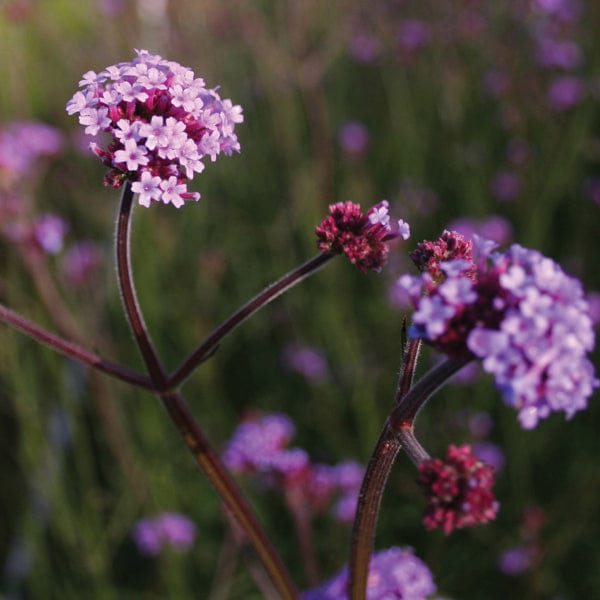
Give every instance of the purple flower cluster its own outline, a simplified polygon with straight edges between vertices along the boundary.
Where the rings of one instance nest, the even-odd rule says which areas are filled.
[[[156,517],[142,519],[136,523],[132,531],[132,536],[140,553],[146,556],[158,556],[167,546],[179,552],[188,551],[193,546],[196,536],[196,526],[190,519],[180,514],[171,512],[165,512]]]
[[[239,425],[224,450],[223,459],[226,466],[236,473],[257,476],[267,485],[280,488],[285,491],[294,490],[297,497],[299,493],[305,505],[315,512],[324,510],[336,494],[337,498],[332,510],[333,518],[343,523],[353,522],[359,493],[365,468],[358,463],[350,460],[341,462],[334,466],[312,462],[308,454],[301,448],[289,448],[289,444],[295,433],[295,428],[290,418],[282,414],[273,413],[248,420]]]
[[[215,89],[206,88],[203,78],[196,78],[192,70],[141,49],[133,60],[108,67],[99,73],[88,71],[79,84],[84,90],[76,92],[66,107],[69,114],[79,113],[79,123],[85,126],[85,133],[93,137],[106,133],[111,137],[105,150],[93,141],[90,146],[110,170],[105,179],[105,184],[120,187],[126,178],[133,182],[132,190],[139,195],[139,204],[148,207],[151,203],[161,201],[179,208],[187,200],[198,200],[200,196],[197,192],[187,192],[187,182],[204,170],[203,159],[207,157],[214,161],[221,152],[228,156],[241,149],[234,129],[243,119],[241,107],[221,98]]]
[[[327,360],[322,352],[314,348],[299,344],[289,344],[284,348],[281,358],[284,365],[288,370],[295,372],[303,376],[309,381],[317,384],[321,383],[327,379],[329,371]]]
[[[367,600],[424,600],[437,590],[431,573],[427,566],[408,549],[392,548],[373,554],[370,561],[366,596]],[[345,600],[349,597],[347,591],[349,575],[348,566],[344,568],[330,580],[317,588],[308,591],[302,594],[302,600]]]
[[[386,262],[388,253],[388,246],[384,243],[400,236],[405,240],[410,237],[410,229],[408,223],[401,219],[393,227],[390,221],[389,210],[389,203],[385,200],[363,213],[359,204],[348,202],[340,202],[329,206],[329,214],[316,229],[317,245],[321,252],[342,253],[363,272],[369,270],[380,271]]]
[[[585,356],[594,348],[595,338],[588,305],[580,282],[564,273],[557,263],[538,252],[514,244],[506,253],[493,252],[496,244],[477,238],[473,261],[451,260],[439,265],[447,278],[438,285],[428,272],[418,277],[403,275],[398,282],[411,297],[416,308],[413,318],[412,335],[421,337],[450,356],[482,358],[485,371],[493,374],[506,402],[519,411],[519,420],[524,428],[531,429],[552,412],[564,411],[568,419],[587,406],[587,401],[599,383],[595,377],[593,364]],[[471,266],[476,267],[474,280],[464,275]]]

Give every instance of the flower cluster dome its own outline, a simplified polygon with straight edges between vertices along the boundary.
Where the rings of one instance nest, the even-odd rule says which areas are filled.
[[[524,428],[531,429],[552,412],[563,410],[568,418],[586,407],[588,399],[599,384],[587,355],[594,347],[595,339],[592,320],[581,282],[565,274],[556,262],[536,251],[515,244],[505,253],[495,252],[495,243],[476,238],[472,261],[461,259],[439,263],[446,278],[439,284],[428,271],[417,277],[403,275],[398,282],[411,297],[416,309],[413,318],[412,335],[424,339],[449,356],[465,358],[476,357],[482,359],[484,369],[493,375],[506,403],[519,410],[519,420]]]
[[[99,73],[88,71],[79,84],[81,88],[65,106],[69,114],[78,114],[87,135],[99,139],[103,133],[109,135],[108,144],[104,147],[92,141],[90,147],[110,170],[105,178],[105,184],[120,187],[126,179],[133,182],[132,190],[139,195],[139,203],[147,207],[158,201],[180,207],[187,200],[199,200],[200,194],[187,191],[187,182],[205,169],[203,161],[207,156],[213,161],[222,153],[229,156],[240,147],[235,131],[235,125],[243,121],[242,108],[227,99],[221,99],[216,89],[206,88],[203,78],[197,78],[192,70],[175,62],[165,60],[144,50],[139,50],[133,60],[108,67]]]

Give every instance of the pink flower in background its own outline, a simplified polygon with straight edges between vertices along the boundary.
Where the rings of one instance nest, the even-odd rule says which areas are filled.
[[[555,111],[560,112],[570,109],[577,105],[583,100],[585,93],[585,88],[581,79],[574,76],[563,76],[555,79],[550,86],[547,93],[547,101],[551,109]]]
[[[80,241],[69,247],[62,258],[61,269],[61,273],[64,279],[73,287],[81,287],[93,283],[94,279],[104,262],[104,256],[101,250],[95,243],[88,241]]]
[[[337,138],[339,144],[343,151],[349,155],[356,157],[361,156],[366,150],[368,146],[370,137],[369,132],[366,126],[360,122],[356,121],[348,121],[339,128]]]
[[[366,596],[367,600],[390,600],[394,599],[409,600],[425,600],[437,590],[431,573],[427,565],[414,555],[411,549],[402,549],[394,546],[390,549],[374,553],[370,560]],[[332,579],[316,588],[303,593],[302,600],[347,600],[348,596],[347,588],[349,575],[347,566],[340,571]]]
[[[398,46],[401,50],[409,53],[414,52],[430,44],[431,34],[430,26],[426,22],[416,19],[408,19],[400,23],[397,34],[397,40]]]
[[[514,576],[521,574],[531,568],[534,562],[534,557],[531,549],[526,546],[519,546],[508,549],[502,552],[498,559],[498,567],[505,575]]]
[[[140,554],[151,557],[156,556],[169,547],[178,552],[185,552],[190,550],[196,540],[196,527],[193,521],[183,515],[172,512],[165,512],[155,517],[142,519],[136,523],[132,531],[132,536]]]
[[[56,254],[62,250],[64,237],[68,230],[68,225],[63,219],[55,215],[49,214],[44,214],[37,217],[34,222],[33,229],[33,234],[36,242],[43,251],[49,254]]]
[[[64,144],[63,136],[59,130],[46,124],[26,121],[20,122],[15,121],[0,125],[0,182],[4,179],[14,180],[25,176],[32,175],[31,170],[41,158],[55,156],[62,151]]]
[[[156,202],[175,205],[179,209],[187,200],[199,200],[200,194],[187,191],[187,182],[204,170],[203,160],[208,158],[213,162],[221,152],[228,156],[241,149],[234,129],[243,119],[241,107],[221,98],[215,89],[206,88],[203,78],[196,78],[192,70],[140,49],[133,60],[108,67],[99,73],[88,71],[80,82],[81,91],[76,92],[66,107],[69,114],[79,113],[79,123],[84,125],[86,134],[95,138],[104,132],[111,137],[106,148],[92,141],[90,147],[110,170],[105,177],[105,184],[120,187],[126,179],[131,181],[140,204],[147,207]]]
[[[455,220],[448,225],[448,229],[455,231],[463,235],[467,239],[472,240],[476,236],[491,240],[499,244],[503,244],[508,242],[512,236],[512,227],[506,219],[497,215],[492,215],[485,219],[481,220],[462,218]]]
[[[322,352],[314,348],[298,344],[289,344],[284,349],[282,353],[282,360],[285,367],[289,370],[304,376],[307,380],[317,384],[324,382],[327,378],[329,373],[329,367],[326,358]]]
[[[350,42],[349,51],[350,56],[357,62],[365,64],[371,64],[377,61],[381,54],[382,48],[380,41],[375,36],[365,32],[357,32],[352,38]]]

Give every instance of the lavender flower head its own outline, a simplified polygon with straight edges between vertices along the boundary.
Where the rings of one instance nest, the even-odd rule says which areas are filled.
[[[411,550],[394,547],[390,549],[373,554],[370,561],[366,596],[367,600],[424,600],[436,591],[436,587],[431,572],[425,564],[413,554]],[[319,587],[302,594],[302,600],[346,600],[348,596],[347,588],[349,576],[348,567],[345,567],[329,581]]]
[[[519,411],[519,420],[524,428],[531,429],[553,412],[563,411],[568,419],[587,406],[588,399],[599,384],[587,355],[594,347],[595,337],[588,305],[580,282],[564,273],[558,264],[536,251],[514,245],[505,253],[493,252],[496,244],[476,237],[472,266],[476,267],[473,279],[465,275],[469,263],[463,259],[447,261],[440,266],[447,278],[438,285],[427,271],[419,277],[401,276],[399,283],[411,297],[416,308],[413,318],[412,336],[423,338],[449,356],[468,358],[472,356],[482,359],[484,370],[493,375],[506,403]]]
[[[167,546],[179,552],[186,552],[192,547],[196,537],[196,526],[190,519],[180,514],[171,512],[165,512],[156,517],[142,519],[135,524],[132,534],[135,543],[140,553],[146,556],[158,556]]]
[[[69,114],[79,113],[79,123],[85,126],[85,133],[93,137],[106,133],[110,139],[105,149],[93,141],[89,146],[110,170],[105,178],[105,184],[120,187],[126,179],[133,182],[132,190],[139,195],[139,203],[147,207],[158,201],[180,207],[188,200],[198,200],[201,196],[196,192],[187,192],[187,182],[204,170],[203,158],[209,157],[213,162],[221,152],[228,156],[241,149],[235,131],[235,125],[243,121],[242,108],[227,99],[221,99],[216,89],[207,89],[203,78],[196,78],[192,70],[175,62],[165,60],[144,50],[138,50],[137,55],[132,61],[110,66],[97,74],[93,71],[86,72],[79,84],[81,88],[65,106]]]

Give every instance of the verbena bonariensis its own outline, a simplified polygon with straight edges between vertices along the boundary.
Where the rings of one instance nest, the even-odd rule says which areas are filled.
[[[404,329],[404,353],[395,400],[365,472],[356,510],[349,566],[335,578],[305,593],[304,598],[398,598],[420,600],[436,591],[430,571],[409,551],[396,548],[373,554],[374,532],[385,484],[399,450],[403,448],[418,468],[418,480],[428,496],[424,524],[449,534],[453,529],[487,522],[495,517],[499,505],[492,494],[493,468],[473,456],[470,446],[450,446],[446,460],[431,458],[415,436],[414,423],[419,412],[434,393],[467,363],[480,358],[484,369],[493,374],[506,402],[518,410],[520,423],[529,430],[556,410],[570,417],[584,408],[598,383],[587,355],[595,341],[581,284],[565,274],[553,260],[516,245],[501,254],[490,241],[475,239],[475,244],[454,232],[444,232],[437,241],[421,243],[411,255],[422,273],[418,276],[404,275],[399,280],[416,307],[408,338]],[[135,193],[140,205],[171,204],[178,208],[201,195],[188,189],[188,183],[205,168],[202,160],[241,151],[234,128],[243,121],[242,109],[210,88],[188,68],[140,49],[133,60],[85,74],[66,111],[78,115],[87,135],[107,142],[91,142],[91,148],[109,169],[104,183],[123,189],[118,215],[116,246],[118,279],[126,314],[148,371],[146,376],[104,359],[78,345],[44,329],[0,305],[0,319],[71,358],[157,395],[201,468],[217,490],[231,517],[256,551],[280,598],[300,597],[275,548],[228,470],[257,472],[284,487],[291,507],[300,515],[310,501],[317,505],[332,491],[331,472],[312,469],[306,452],[286,447],[294,431],[282,416],[244,426],[242,447],[231,443],[222,462],[188,407],[179,389],[190,374],[212,355],[223,339],[250,316],[342,253],[362,272],[382,270],[390,250],[389,241],[410,236],[408,223],[391,220],[387,200],[364,212],[357,203],[335,202],[316,230],[318,254],[257,294],[214,329],[171,373],[166,370],[144,323],[132,277],[129,238]],[[189,547],[194,529],[173,514],[165,522],[141,522],[139,535],[150,552],[157,553],[164,543]],[[448,357],[414,383],[414,371],[422,342],[432,345]],[[345,466],[337,485],[355,496],[357,468]],[[306,489],[291,485],[299,480]]]

